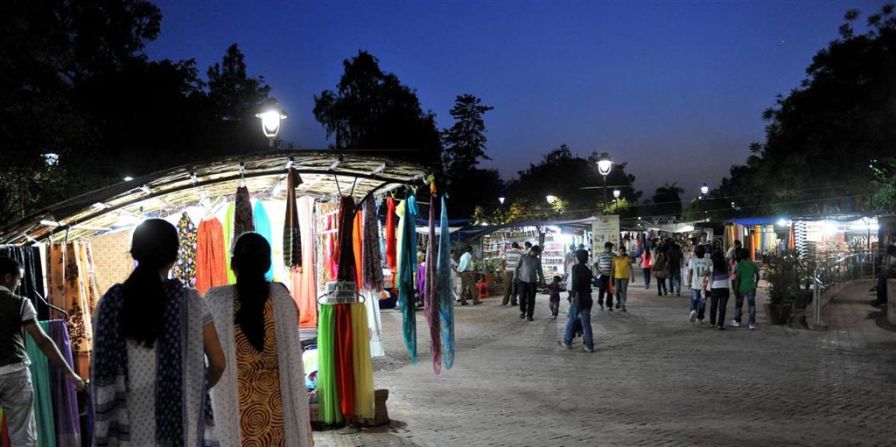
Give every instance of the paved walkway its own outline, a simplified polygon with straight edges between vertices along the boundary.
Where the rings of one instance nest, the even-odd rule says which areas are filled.
[[[687,323],[687,297],[661,297],[637,284],[630,290],[629,313],[592,311],[598,352],[565,351],[556,344],[566,317],[550,320],[546,296],[539,296],[534,323],[518,319],[519,311],[500,306],[500,299],[491,298],[482,306],[456,307],[457,360],[453,369],[436,376],[432,372],[425,321],[418,313],[420,360],[410,366],[400,338],[400,314],[391,310],[383,313],[388,357],[376,360],[376,387],[390,389],[388,405],[392,426],[348,435],[322,431],[315,434],[318,445],[522,446],[737,445],[896,445],[896,346],[896,332],[872,314],[879,311],[867,305],[869,284],[859,284],[844,290],[825,311],[830,330],[819,332],[768,325],[760,308],[758,329],[752,333],[743,328],[721,331]],[[733,299],[728,308],[729,321],[733,314]]]

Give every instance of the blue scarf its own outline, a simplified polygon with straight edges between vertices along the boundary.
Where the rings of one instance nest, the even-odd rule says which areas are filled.
[[[454,302],[451,290],[454,285],[451,279],[450,234],[445,195],[441,199],[440,231],[438,255],[438,268],[440,305],[439,310],[440,315],[443,347],[442,351],[444,364],[448,370],[453,366],[455,353],[454,334]]]

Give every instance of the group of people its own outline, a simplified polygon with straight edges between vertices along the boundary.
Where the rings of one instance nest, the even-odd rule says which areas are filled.
[[[162,219],[147,219],[135,229],[130,253],[138,264],[124,283],[112,286],[100,300],[94,315],[94,336],[91,375],[91,396],[95,415],[93,445],[202,445],[204,441],[216,440],[220,446],[258,445],[305,446],[313,444],[298,331],[299,311],[285,286],[264,279],[271,264],[271,248],[265,237],[253,232],[241,234],[233,245],[231,265],[236,277],[236,285],[211,288],[204,297],[175,279],[169,279],[169,272],[178,259],[179,242],[177,228]],[[22,275],[17,262],[8,258],[0,258],[0,403],[7,418],[11,446],[33,446],[37,444],[32,391],[23,333],[29,333],[51,362],[61,368],[78,389],[84,389],[84,381],[66,364],[56,347],[35,323],[35,311],[29,300],[13,294]]]
[[[691,297],[689,321],[703,323],[705,318],[705,309],[707,297],[710,301],[710,325],[724,331],[727,305],[732,289],[735,296],[735,317],[730,323],[731,328],[741,326],[744,300],[747,300],[749,316],[748,328],[753,331],[756,326],[756,309],[755,300],[758,283],[761,277],[758,265],[750,259],[748,251],[742,248],[740,241],[736,242],[725,254],[718,245],[713,246],[712,251],[708,253],[706,245],[697,245],[694,249],[694,255],[688,262],[688,282],[691,288]]]

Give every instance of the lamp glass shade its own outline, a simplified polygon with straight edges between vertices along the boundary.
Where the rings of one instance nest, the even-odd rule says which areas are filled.
[[[700,188],[702,194],[705,195],[707,195],[709,191],[709,187],[705,184]]]
[[[618,199],[621,195],[621,191],[617,189],[615,190],[613,190],[613,196]]]
[[[557,197],[553,195],[548,195],[547,194],[546,199],[549,204],[553,204],[557,201]]]
[[[608,175],[613,165],[613,161],[607,158],[602,158],[597,162],[599,173],[602,175]]]

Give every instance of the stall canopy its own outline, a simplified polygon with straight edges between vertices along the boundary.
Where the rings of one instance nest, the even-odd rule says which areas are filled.
[[[566,228],[574,228],[584,230],[591,230],[593,222],[597,220],[595,216],[581,219],[557,221],[545,220],[522,221],[499,225],[491,225],[471,226],[460,229],[458,233],[461,240],[469,241],[508,228],[532,226],[556,226]]]
[[[384,193],[408,185],[422,185],[426,169],[413,163],[331,150],[289,150],[231,156],[203,163],[191,163],[150,174],[81,195],[51,206],[0,230],[0,242],[10,244],[27,244],[48,239],[55,240],[90,237],[128,225],[147,217],[165,217],[189,206],[198,205],[211,208],[236,192],[236,187],[245,185],[256,195],[282,199],[286,197],[286,177],[288,166],[293,167],[300,175],[302,182],[296,194],[324,198],[339,194],[360,200],[371,194]]]

